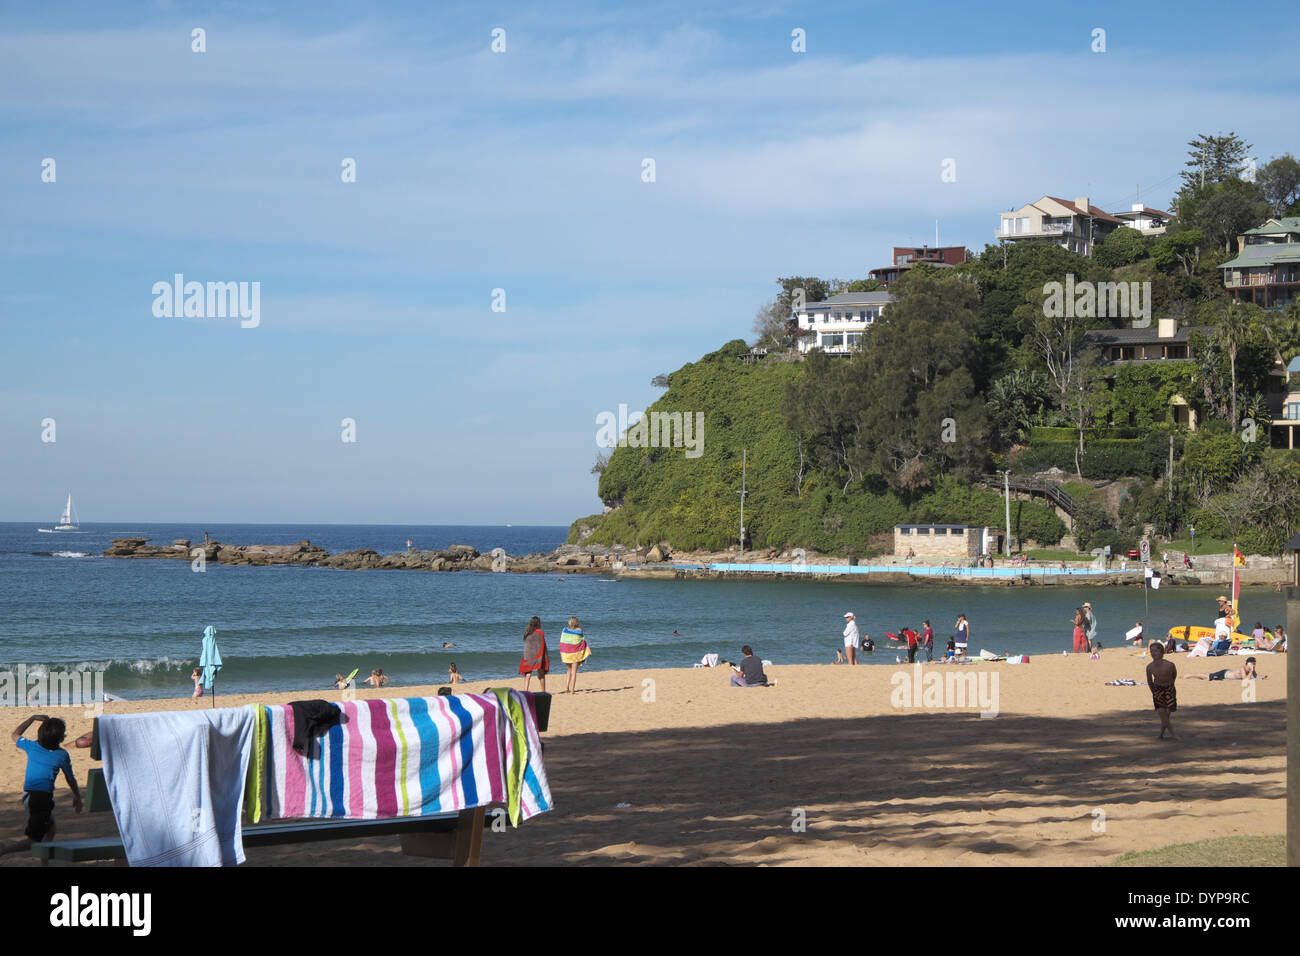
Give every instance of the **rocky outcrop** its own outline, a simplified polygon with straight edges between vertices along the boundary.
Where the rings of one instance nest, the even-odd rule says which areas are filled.
[[[199,556],[193,552],[201,547],[205,562],[214,560],[218,543],[209,541],[192,549],[189,539],[176,539],[170,546],[156,546],[147,544],[150,539],[141,537],[114,538],[103,554],[108,557],[190,560]]]
[[[216,561],[221,564],[262,566],[288,564],[315,565],[330,556],[327,550],[311,545],[310,541],[304,540],[294,545],[247,545],[243,546],[219,545],[216,554]]]

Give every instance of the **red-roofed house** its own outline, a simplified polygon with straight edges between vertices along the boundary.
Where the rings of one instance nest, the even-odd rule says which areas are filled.
[[[1139,230],[1145,236],[1156,236],[1165,234],[1169,222],[1174,218],[1173,214],[1137,203],[1132,205],[1129,212],[1118,212],[1113,215],[1126,225]]]
[[[1000,242],[1037,241],[1053,242],[1069,250],[1089,257],[1096,245],[1123,223],[1120,219],[1091,204],[1087,197],[1079,197],[1071,201],[1045,195],[1039,200],[1017,209],[1001,214],[997,238]]]

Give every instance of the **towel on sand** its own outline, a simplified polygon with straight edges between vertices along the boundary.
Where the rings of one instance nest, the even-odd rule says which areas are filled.
[[[256,716],[252,707],[102,716],[98,722],[106,785],[130,866],[217,866],[244,863],[240,811]]]
[[[306,757],[292,750],[294,712],[287,706],[265,707],[268,723],[264,788],[267,818],[295,817],[369,819],[439,814],[498,803],[508,805],[514,823],[552,809],[531,696],[510,690],[507,704],[493,694],[471,694],[388,700],[359,700],[341,703],[342,721],[322,735],[312,756]]]

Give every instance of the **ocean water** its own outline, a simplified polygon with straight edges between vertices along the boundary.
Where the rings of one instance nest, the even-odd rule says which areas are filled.
[[[776,665],[830,662],[842,641],[843,613],[851,609],[879,647],[869,663],[894,664],[897,652],[883,634],[930,619],[941,650],[959,612],[972,621],[971,650],[1057,655],[1070,644],[1073,607],[1091,600],[1106,648],[1122,646],[1124,631],[1142,618],[1148,634],[1163,634],[1170,626],[1211,623],[1218,588],[1168,587],[1148,594],[1148,614],[1141,589],[1088,584],[1072,587],[885,586],[807,581],[618,581],[602,575],[451,573],[209,565],[199,574],[185,561],[99,558],[112,537],[140,534],[161,545],[182,537],[201,542],[204,532],[231,544],[284,544],[306,539],[333,552],[368,547],[384,553],[403,550],[408,536],[423,549],[465,543],[484,551],[500,546],[515,555],[552,549],[564,541],[564,527],[184,525],[88,524],[84,534],[40,534],[33,523],[0,525],[0,668],[103,668],[106,691],[129,698],[189,695],[204,626],[214,625],[225,665],[218,678],[218,693],[328,689],[335,673],[383,667],[395,687],[442,682],[452,661],[472,684],[515,677],[528,617],[539,615],[548,638],[553,671],[562,675],[557,636],[571,614],[580,618],[594,653],[584,670],[689,667],[710,651],[734,660],[745,642]],[[1242,607],[1246,625],[1284,621],[1283,595],[1261,588],[1245,591]],[[1099,677],[1128,676],[1137,661],[1111,653],[1098,666]]]

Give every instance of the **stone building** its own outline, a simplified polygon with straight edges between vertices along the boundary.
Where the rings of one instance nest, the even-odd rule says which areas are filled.
[[[997,531],[980,526],[946,525],[896,525],[894,531],[894,555],[899,558],[905,558],[914,551],[916,560],[924,563],[935,560],[959,561],[964,562],[989,551],[996,552],[998,544]]]

